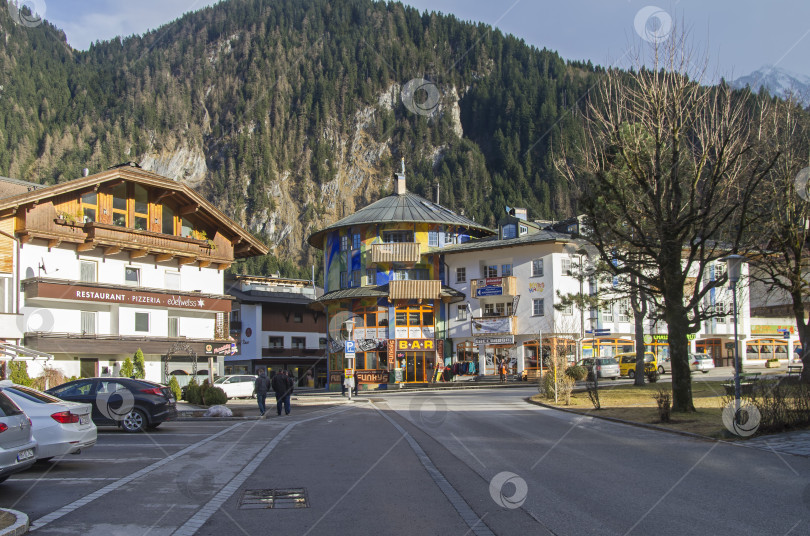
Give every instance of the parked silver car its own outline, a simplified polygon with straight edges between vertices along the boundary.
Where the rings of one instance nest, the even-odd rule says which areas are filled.
[[[689,366],[691,371],[699,371],[706,373],[715,367],[713,360],[710,355],[703,353],[690,353],[688,357]],[[659,374],[671,374],[671,358],[667,356],[665,357],[659,357],[658,364],[658,370]]]
[[[0,389],[0,482],[4,481],[12,474],[27,469],[34,464],[37,458],[37,444],[32,435],[32,425],[30,420],[20,408],[5,394]]]
[[[601,357],[596,359],[596,369],[598,378],[610,378],[614,380],[620,376],[620,367],[618,362],[615,358],[607,357]],[[585,358],[578,362],[577,365],[585,367],[588,371],[588,380],[593,380],[593,376],[594,358]]]

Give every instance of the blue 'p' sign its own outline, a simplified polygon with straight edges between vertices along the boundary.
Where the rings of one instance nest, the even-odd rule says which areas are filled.
[[[345,341],[345,353],[355,353],[355,341]]]

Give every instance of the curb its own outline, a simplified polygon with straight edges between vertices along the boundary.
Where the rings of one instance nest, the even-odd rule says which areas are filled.
[[[26,514],[12,509],[0,508],[0,512],[6,513],[16,517],[16,521],[11,525],[5,528],[0,529],[0,536],[18,536],[27,533],[29,529],[29,519]]]
[[[585,413],[570,409],[557,407],[533,400],[530,397],[525,399],[528,403],[554,410],[556,410],[582,416],[593,417],[612,422],[644,428],[656,431],[661,431],[707,441],[729,443],[736,444],[733,442],[725,441],[721,439],[704,436],[700,434],[667,428],[660,426],[621,419],[613,417],[603,416],[593,413]]]

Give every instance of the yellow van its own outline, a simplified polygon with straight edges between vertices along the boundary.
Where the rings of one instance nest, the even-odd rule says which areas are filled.
[[[636,367],[636,352],[629,352],[627,353],[621,353],[614,356],[619,362],[621,376],[627,376],[631,379],[635,377]],[[645,366],[645,373],[651,372],[657,369],[657,363],[655,354],[652,352],[645,352],[644,356]]]

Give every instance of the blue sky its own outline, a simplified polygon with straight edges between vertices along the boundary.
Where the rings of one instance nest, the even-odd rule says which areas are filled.
[[[636,19],[647,22],[647,31],[653,31],[667,20],[682,21],[689,30],[692,43],[708,53],[713,73],[731,79],[744,75],[766,64],[774,65],[810,77],[810,3],[806,0],[776,1],[754,0],[684,0],[661,2],[654,0],[510,0],[499,2],[476,0],[409,0],[404,2],[422,10],[433,10],[456,15],[459,19],[485,22],[524,39],[528,43],[558,51],[565,59],[588,59],[602,65],[629,66],[628,47],[634,42],[639,43]],[[92,41],[144,32],[171,21],[185,13],[217,2],[213,0],[140,0],[133,2],[118,0],[25,0],[26,4],[45,10],[45,18],[65,31],[72,47],[85,50]]]

